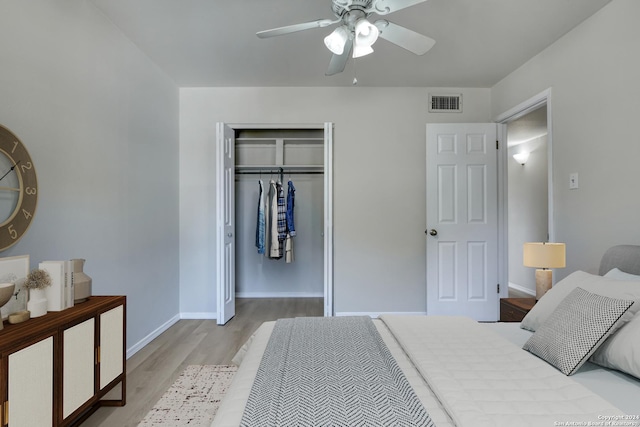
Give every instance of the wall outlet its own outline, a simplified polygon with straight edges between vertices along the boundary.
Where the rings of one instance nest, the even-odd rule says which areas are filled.
[[[571,173],[569,177],[569,189],[578,189],[579,187],[579,180],[578,173]]]

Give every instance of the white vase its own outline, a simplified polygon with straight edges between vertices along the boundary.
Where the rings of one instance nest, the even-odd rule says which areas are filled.
[[[30,312],[30,318],[39,317],[47,314],[47,302],[46,295],[44,289],[29,289],[29,300],[27,304],[27,308]]]

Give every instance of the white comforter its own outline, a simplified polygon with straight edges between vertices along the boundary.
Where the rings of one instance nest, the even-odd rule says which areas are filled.
[[[487,328],[468,318],[432,316],[382,316],[384,321],[439,399],[457,426],[491,427],[581,425],[603,422],[605,417],[623,415],[622,411],[540,359],[526,352]]]
[[[425,407],[438,427],[448,427],[454,425],[461,427],[540,426],[576,425],[602,422],[606,416],[620,416],[622,412],[600,397],[547,364],[489,329],[468,318],[429,316],[383,316],[376,326]],[[212,425],[216,427],[238,425],[273,324],[263,324],[241,353],[243,361]]]

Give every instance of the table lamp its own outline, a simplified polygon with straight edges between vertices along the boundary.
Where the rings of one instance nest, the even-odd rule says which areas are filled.
[[[533,242],[524,243],[523,252],[523,260],[524,266],[537,268],[535,275],[536,279],[536,300],[539,300],[552,286],[552,271],[549,269],[558,268],[563,268],[566,266],[565,251],[565,243]]]

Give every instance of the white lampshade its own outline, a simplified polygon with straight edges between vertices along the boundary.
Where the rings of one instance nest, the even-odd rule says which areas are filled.
[[[365,19],[360,19],[355,26],[355,39],[354,44],[357,46],[372,46],[378,38],[379,34],[379,29],[374,25]]]
[[[356,58],[368,55],[368,54],[373,53],[374,50],[369,46],[366,45],[362,46],[355,45],[353,48],[353,53],[351,57]]]
[[[528,242],[530,243],[524,243],[523,250],[523,258],[524,266],[547,269],[556,268],[563,268],[566,266],[565,249],[566,245],[562,243]]]
[[[524,165],[527,161],[530,155],[530,153],[525,151],[526,152],[521,152],[513,155],[513,157],[516,161],[522,165]]]
[[[342,55],[344,52],[344,48],[349,36],[349,32],[344,26],[340,26],[334,30],[331,34],[324,38],[324,42],[327,48],[333,53],[337,55]]]

